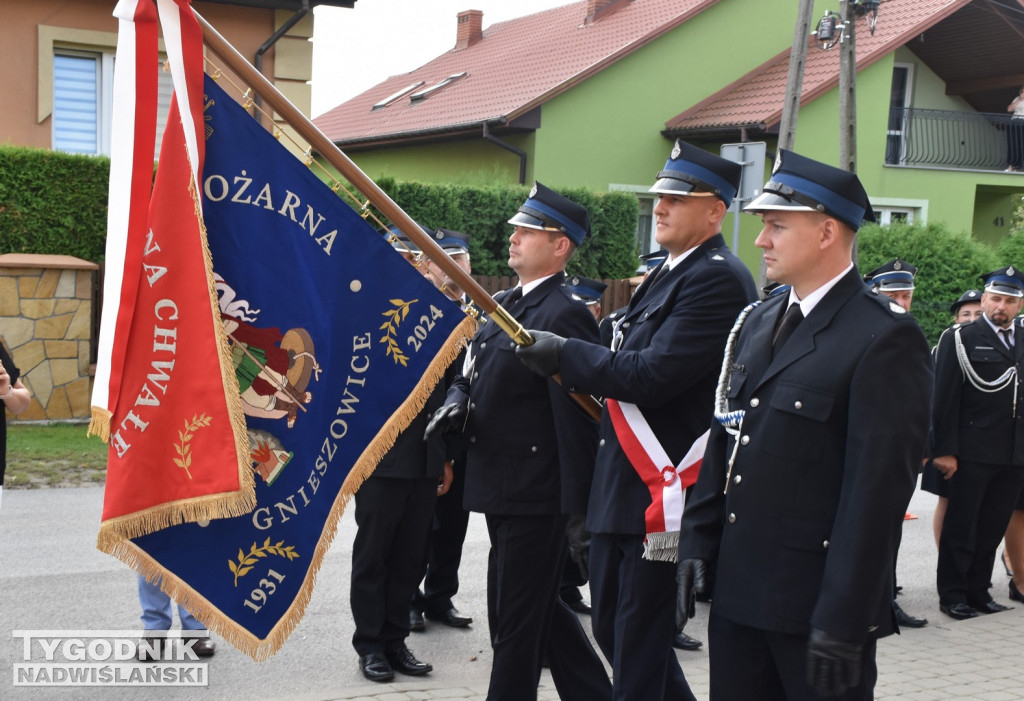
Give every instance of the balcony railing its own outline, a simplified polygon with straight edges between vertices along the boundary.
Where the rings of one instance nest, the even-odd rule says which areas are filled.
[[[1008,165],[1008,134],[1024,131],[1024,121],[1015,119],[1011,128],[1012,114],[985,113],[913,108],[890,108],[886,154],[886,163],[894,165],[924,166],[1003,171]]]

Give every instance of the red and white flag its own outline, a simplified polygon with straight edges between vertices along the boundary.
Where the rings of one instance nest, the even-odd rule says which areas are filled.
[[[100,543],[141,536],[172,524],[241,515],[255,506],[254,487],[244,420],[217,302],[197,180],[204,160],[202,32],[187,0],[121,0],[114,9],[120,25],[115,69],[109,210],[104,298],[90,432],[110,442],[107,475]],[[154,182],[152,159],[156,130],[158,10],[175,90]]]

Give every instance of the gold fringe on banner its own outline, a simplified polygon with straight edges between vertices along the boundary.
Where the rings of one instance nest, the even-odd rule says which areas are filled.
[[[334,502],[312,556],[308,571],[295,599],[281,619],[264,640],[258,638],[239,625],[126,537],[105,537],[102,528],[98,548],[123,562],[151,582],[159,582],[161,589],[189,611],[211,631],[258,662],[266,661],[277,652],[301,620],[311,597],[317,574],[337,531],[337,526],[350,499],[394,444],[397,437],[421,411],[446,370],[476,331],[476,320],[468,316],[456,327],[425,371],[410,395],[392,415],[354,463]]]
[[[91,417],[87,432],[87,437],[92,436],[98,436],[104,443],[108,443],[110,431],[110,424],[112,417],[112,412],[104,408],[96,406],[91,406]]]

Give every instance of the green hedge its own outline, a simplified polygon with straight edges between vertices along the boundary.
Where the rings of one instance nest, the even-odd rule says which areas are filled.
[[[471,235],[470,247],[474,275],[509,275],[513,272],[507,267],[509,226],[507,222],[529,195],[529,188],[522,186],[477,187],[457,185],[440,185],[397,181],[391,178],[382,178],[376,183],[415,220],[428,227],[443,227],[465,232]],[[557,191],[587,208],[591,216],[592,231],[569,264],[569,272],[596,278],[619,278],[631,276],[637,267],[637,249],[635,239],[638,210],[636,197],[632,194],[615,192],[599,194],[585,189],[557,189]]]
[[[930,343],[934,344],[943,330],[953,322],[949,307],[967,289],[979,289],[981,282],[978,275],[999,268],[1001,258],[991,248],[962,232],[952,232],[942,224],[910,225],[900,223],[882,227],[871,223],[861,228],[858,237],[858,267],[862,273],[867,273],[896,256],[918,267],[915,284],[912,312],[920,323]]]
[[[104,253],[106,225],[109,158],[73,155],[45,150],[0,146],[0,253],[66,254],[94,262],[102,260]]]

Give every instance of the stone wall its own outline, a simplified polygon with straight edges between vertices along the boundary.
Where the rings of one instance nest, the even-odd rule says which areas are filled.
[[[22,254],[0,254],[0,335],[22,374],[22,382],[30,389],[32,400],[29,409],[16,416],[20,420],[89,418],[91,393],[90,343],[94,276],[98,268],[96,264],[69,256]]]

